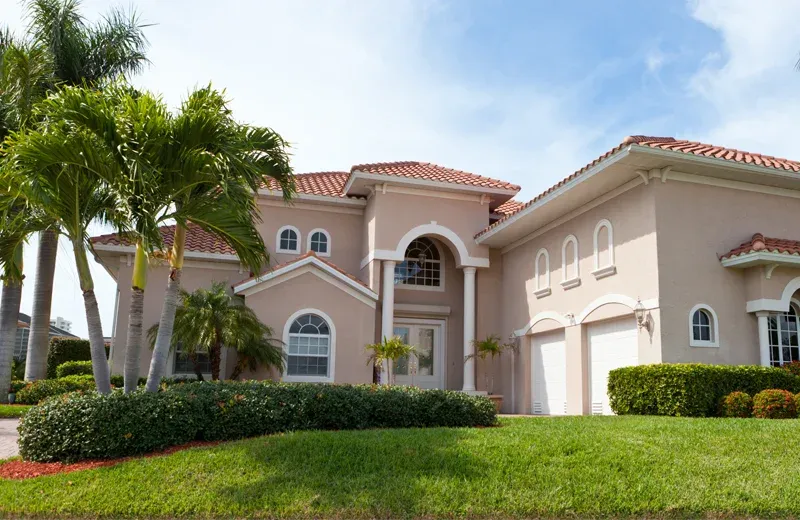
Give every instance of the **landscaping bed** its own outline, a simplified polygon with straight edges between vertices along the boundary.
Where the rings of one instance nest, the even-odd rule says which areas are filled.
[[[800,514],[800,495],[796,491],[800,467],[792,453],[800,452],[799,420],[715,419],[628,416],[501,419],[501,428],[455,428],[293,432],[222,444],[209,448],[181,451],[167,456],[138,459],[108,467],[18,481],[0,481],[0,516],[28,515],[97,518],[161,517],[166,518],[385,518],[680,517],[795,517]]]

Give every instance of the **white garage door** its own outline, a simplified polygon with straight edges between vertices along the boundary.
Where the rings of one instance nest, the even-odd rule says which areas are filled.
[[[592,415],[609,415],[613,413],[610,407],[607,392],[608,372],[614,369],[638,364],[638,331],[634,317],[596,323],[589,326],[589,349],[591,401]]]
[[[550,333],[534,336],[532,344],[532,403],[532,413],[548,415],[566,415],[566,360],[564,336],[563,330],[554,333]]]

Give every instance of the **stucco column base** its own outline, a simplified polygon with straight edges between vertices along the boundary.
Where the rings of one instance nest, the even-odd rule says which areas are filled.
[[[382,288],[383,292],[382,309],[382,316],[381,341],[394,337],[394,277],[396,261],[386,260],[382,262],[383,275]],[[389,378],[388,363],[384,362],[381,367],[380,380],[380,384],[389,384]]]
[[[464,267],[464,313],[463,317],[464,331],[463,337],[464,343],[464,359],[463,386],[462,391],[466,393],[475,392],[476,388],[475,381],[475,360],[474,356],[475,322],[475,291],[476,267]]]
[[[566,379],[567,392],[566,399],[566,414],[571,415],[590,415],[588,379],[588,344],[586,329],[583,325],[576,325],[565,328]]]

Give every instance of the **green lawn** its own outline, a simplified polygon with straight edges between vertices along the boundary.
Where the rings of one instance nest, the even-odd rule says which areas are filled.
[[[14,405],[0,404],[0,418],[17,418],[22,416],[32,406],[28,405]]]
[[[169,456],[135,461],[113,467],[22,481],[0,481],[0,513],[116,517],[291,517],[314,518],[422,517],[429,518],[474,517],[656,516],[689,517],[705,513],[734,515],[787,516],[800,514],[800,421],[729,420],[650,417],[574,417],[570,418],[503,419],[501,428],[475,429],[383,430],[352,432],[304,432],[267,437],[184,451]]]

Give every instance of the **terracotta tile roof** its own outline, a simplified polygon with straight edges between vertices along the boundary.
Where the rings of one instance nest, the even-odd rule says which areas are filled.
[[[800,162],[728,148],[692,141],[676,139],[672,137],[661,137],[637,135],[625,137],[621,143],[548,189],[493,223],[476,235],[476,238],[505,222],[511,216],[528,207],[609,157],[629,146],[639,146],[683,153],[689,155],[714,158],[745,164],[749,164],[794,172],[800,172]]]
[[[355,282],[364,287],[371,290],[368,285],[353,275],[341,268],[319,256],[314,251],[308,251],[308,252],[292,259],[286,262],[281,263],[271,267],[267,270],[260,274],[241,281],[233,285],[234,288],[245,283],[256,279],[260,276],[266,275],[297,263],[310,257],[313,257]]]
[[[347,196],[343,193],[343,189],[350,175],[350,172],[333,171],[328,172],[320,172],[295,174],[295,183],[298,193],[322,196],[340,197],[343,198]],[[268,182],[264,183],[263,187],[272,190],[279,190],[281,186],[273,179],[268,179]]]
[[[190,224],[187,229],[185,247],[186,251],[205,253],[229,255],[236,255],[236,251],[219,238],[205,231],[198,226]],[[134,244],[129,238],[124,236],[120,237],[115,233],[91,237],[92,244],[117,245],[130,246]],[[171,248],[173,243],[175,229],[174,225],[160,227],[160,231],[167,249]]]
[[[507,182],[486,177],[425,162],[406,161],[399,162],[377,163],[356,165],[351,168],[351,173],[356,171],[373,174],[398,176],[410,178],[473,186],[487,188],[519,191],[521,187]]]
[[[765,237],[761,233],[756,233],[750,240],[733,249],[719,258],[722,260],[760,251],[790,255],[800,255],[800,241]]]
[[[513,200],[509,200],[497,207],[494,211],[494,213],[502,215],[509,215],[514,213],[518,211],[525,204],[519,201]]]

